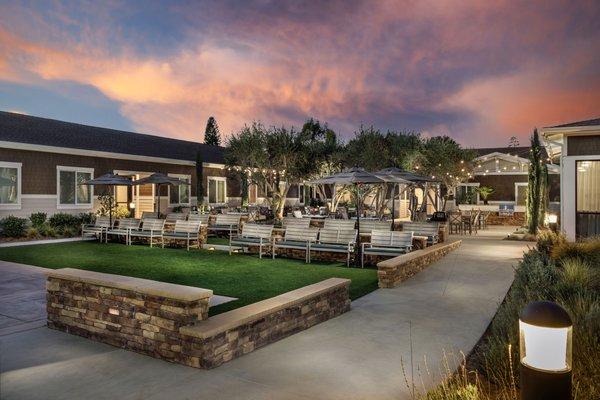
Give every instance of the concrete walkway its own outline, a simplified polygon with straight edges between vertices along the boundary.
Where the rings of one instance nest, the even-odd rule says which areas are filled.
[[[209,371],[198,370],[165,362],[42,327],[0,337],[0,399],[165,399],[411,399],[404,377],[403,366],[408,381],[414,380],[417,387],[428,386],[439,382],[443,352],[458,355],[460,351],[468,352],[476,343],[486,328],[512,282],[514,265],[527,247],[526,243],[499,240],[508,230],[492,229],[473,237],[465,237],[462,247],[395,289],[378,290],[355,301],[350,312]],[[450,356],[450,368],[454,367],[459,358]],[[13,289],[1,286],[2,293]],[[430,373],[425,372],[425,357]]]

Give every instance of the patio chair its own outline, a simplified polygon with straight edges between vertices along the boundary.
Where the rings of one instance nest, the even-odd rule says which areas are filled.
[[[201,214],[189,214],[188,217],[188,221],[200,222],[202,226],[203,225],[206,225],[206,227],[209,223],[210,215],[211,214],[205,213]]]
[[[208,233],[212,232],[217,235],[220,232],[227,232],[230,237],[232,233],[238,231],[240,224],[241,215],[229,214],[219,214],[216,216],[216,220],[214,224],[208,226]]]
[[[452,212],[448,213],[448,219],[449,229],[451,234],[454,233],[462,234],[463,230],[463,219],[462,215],[459,210],[459,212]]]
[[[142,214],[141,219],[157,219],[157,212],[155,211],[143,211]]]
[[[366,236],[370,236],[373,230],[391,230],[391,221],[367,220],[360,220],[360,235]]]
[[[162,236],[162,245],[163,249],[165,240],[176,241],[185,241],[187,252],[193,244],[193,241],[197,243],[195,247],[200,248],[201,246],[200,231],[201,221],[196,221],[176,220],[173,231],[169,232],[164,232]]]
[[[252,223],[247,223],[242,228],[241,234],[234,234],[230,236],[229,253],[231,255],[233,247],[239,247],[243,248],[252,247],[259,247],[259,258],[262,258],[263,251],[263,247],[272,247],[272,235],[274,227],[273,225],[263,225]]]
[[[350,259],[355,247],[357,235],[357,229],[348,230],[326,229],[321,229],[319,233],[318,241],[309,245],[309,252],[308,261],[310,264],[310,252],[314,251],[317,252],[324,252],[347,253],[347,266],[350,266]]]
[[[433,222],[403,222],[403,231],[412,231],[414,236],[420,236],[427,237],[427,241],[428,245],[432,245],[438,243],[439,239],[439,223]]]
[[[408,252],[412,251],[413,231],[408,231],[373,230],[370,243],[362,243],[361,263],[361,267],[364,267],[364,260],[365,256],[376,255],[387,256],[391,257],[408,253]]]
[[[185,221],[187,217],[187,214],[183,213],[168,213],[165,219],[167,223],[174,223],[179,220],[181,220]]]
[[[134,230],[130,230],[129,238],[129,242],[131,245],[133,237],[143,238],[148,239],[151,247],[153,246],[155,239],[160,239],[161,243],[164,247],[164,241],[163,237],[165,220],[161,219],[153,219],[147,218],[142,220],[141,228]]]
[[[310,225],[310,218],[284,217],[282,221],[282,226],[283,228],[292,227],[299,228],[308,229]]]
[[[274,260],[277,248],[305,250],[305,262],[309,263],[309,247],[311,243],[316,242],[318,234],[318,229],[310,229],[291,227],[286,228],[284,237],[273,241],[272,248],[272,257]]]
[[[480,216],[480,227],[483,229],[487,229],[488,225],[488,220],[492,213],[491,211],[484,211],[486,212],[482,212]]]
[[[85,238],[87,236],[93,236],[99,238],[100,242],[102,242],[102,237],[105,232],[110,228],[111,228],[110,223],[110,217],[98,216],[93,224],[82,224],[82,238]]]
[[[141,220],[133,218],[123,218],[118,220],[118,224],[107,230],[105,236],[105,240],[107,243],[109,235],[114,236],[121,237],[125,237],[125,242],[128,246],[130,243],[130,237],[129,235],[131,230],[136,230],[140,228]]]
[[[355,220],[337,219],[325,219],[323,229],[327,229],[350,230],[354,229],[356,221]]]

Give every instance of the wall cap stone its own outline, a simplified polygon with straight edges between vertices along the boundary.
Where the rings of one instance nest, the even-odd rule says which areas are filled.
[[[425,249],[419,249],[403,255],[397,256],[393,258],[382,261],[377,264],[378,269],[388,269],[395,268],[408,262],[428,255],[436,252],[442,249],[449,247],[460,246],[461,241],[463,240],[457,239],[449,241],[430,246]]]
[[[146,294],[184,301],[194,301],[209,298],[214,294],[212,290],[181,285],[161,282],[145,279],[90,271],[72,268],[63,268],[47,272],[48,278],[53,278],[115,288],[120,289],[129,290]]]
[[[237,327],[258,319],[281,310],[301,303],[308,299],[338,288],[350,285],[351,280],[340,278],[330,278],[320,282],[310,285],[258,302],[227,312],[220,314],[199,322],[193,326],[180,327],[181,334],[204,339]]]

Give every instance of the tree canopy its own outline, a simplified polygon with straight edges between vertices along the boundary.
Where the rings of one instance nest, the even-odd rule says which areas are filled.
[[[215,118],[212,115],[208,120],[205,130],[204,141],[205,144],[219,146],[221,143],[221,139],[219,130],[218,125]]]

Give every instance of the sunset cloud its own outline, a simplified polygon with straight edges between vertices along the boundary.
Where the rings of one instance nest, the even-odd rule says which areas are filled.
[[[268,1],[246,2],[221,1],[180,4],[152,2],[145,10],[131,10],[129,4],[116,2],[105,8],[93,2],[74,9],[57,2],[51,7],[27,8],[12,4],[0,6],[0,81],[20,84],[26,87],[52,85],[53,90],[62,90],[55,83],[70,82],[94,88],[118,105],[118,110],[136,130],[180,138],[200,140],[207,116],[214,115],[226,135],[255,120],[274,125],[300,125],[310,115],[322,119],[348,138],[361,123],[388,129],[409,129],[431,134],[450,134],[466,144],[504,144],[512,134],[526,139],[533,127],[597,116],[600,102],[598,8],[594,2],[494,2],[453,3],[449,2],[395,2],[345,1],[324,3]],[[66,112],[54,117],[83,122]],[[9,100],[0,98],[6,109],[12,108]]]

